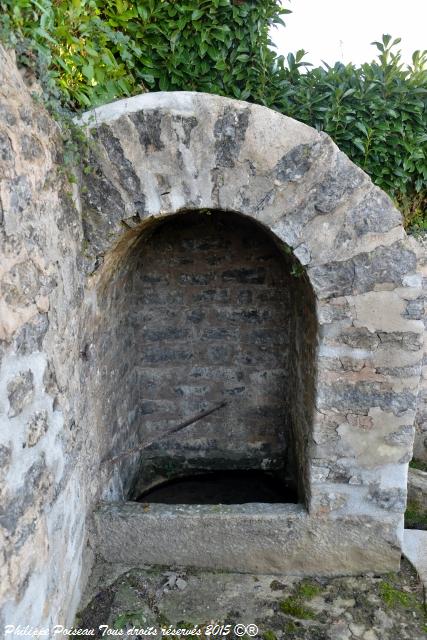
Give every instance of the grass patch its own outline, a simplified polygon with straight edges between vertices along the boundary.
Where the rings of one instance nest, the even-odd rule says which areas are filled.
[[[400,606],[406,608],[410,607],[414,604],[414,600],[411,594],[402,591],[398,589],[389,582],[385,581],[382,581],[379,586],[379,595],[382,600],[388,607],[393,608]]]
[[[263,640],[277,640],[277,637],[273,630],[267,630],[263,635]]]
[[[129,625],[133,627],[143,627],[146,623],[146,617],[143,611],[139,610],[140,611],[127,611],[117,616],[113,623],[113,628],[118,630],[122,630]]]
[[[409,466],[414,469],[417,469],[422,471],[427,472],[427,462],[418,459],[414,459],[410,461]]]
[[[287,615],[300,619],[312,619],[316,616],[311,610],[304,606],[299,597],[292,596],[279,603],[279,607],[281,612]]]
[[[287,634],[294,633],[298,631],[299,629],[297,625],[294,622],[290,621],[286,623],[286,624],[284,627],[284,633]]]
[[[408,502],[406,511],[405,512],[405,527],[415,529],[427,530],[427,513],[420,509],[419,505],[415,502]]]

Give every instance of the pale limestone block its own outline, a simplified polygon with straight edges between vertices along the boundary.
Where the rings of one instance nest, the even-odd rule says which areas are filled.
[[[346,298],[350,304],[354,305],[355,313],[354,325],[358,327],[366,327],[370,332],[383,331],[387,332],[410,331],[419,333],[423,331],[424,327],[422,321],[408,319],[403,317],[406,307],[405,301],[400,298],[394,291],[379,291],[375,292],[369,292],[353,297]]]
[[[390,436],[400,430],[408,424],[412,424],[414,417],[413,412],[409,411],[400,416],[384,411],[377,407],[372,407],[367,414],[372,420],[371,426],[367,427],[356,428],[348,423],[343,423],[336,429],[342,440],[337,447],[341,452],[352,452],[361,467],[378,467],[382,465],[398,462],[403,455],[402,447],[390,443]]]

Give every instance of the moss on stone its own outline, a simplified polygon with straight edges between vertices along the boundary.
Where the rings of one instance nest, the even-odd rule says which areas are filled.
[[[308,581],[302,581],[298,586],[296,591],[296,595],[304,599],[310,599],[318,595],[322,592],[322,588],[314,582]]]
[[[305,606],[304,600],[309,600],[322,592],[322,589],[316,582],[308,580],[304,580],[296,586],[294,595],[287,598],[279,603],[279,607],[281,612],[299,619],[305,619],[307,620],[315,618],[315,613]]]
[[[277,637],[274,631],[270,630],[268,630],[263,633],[263,640],[277,640]]]
[[[177,629],[185,629],[186,631],[190,631],[196,628],[196,624],[190,621],[186,620],[181,620],[175,625]],[[198,635],[196,634],[192,634],[184,636],[190,640],[200,640]]]
[[[414,459],[410,461],[409,466],[414,469],[417,469],[422,471],[427,472],[427,461],[425,461],[417,459]]]
[[[161,627],[162,626],[167,627],[171,624],[169,619],[167,618],[168,617],[161,612],[157,615],[157,616],[156,620],[158,625]]]
[[[270,584],[270,589],[273,591],[282,591],[286,588],[284,584],[280,583],[279,581],[275,579]]]
[[[314,612],[304,606],[299,597],[291,596],[284,600],[279,603],[280,611],[285,614],[300,619],[313,619],[315,616]]]
[[[113,623],[113,628],[118,630],[123,629],[128,625],[139,627],[144,626],[147,620],[144,610],[143,609],[135,611],[126,611],[118,615],[115,619]]]
[[[406,608],[410,607],[414,600],[411,594],[402,591],[389,582],[383,579],[379,586],[379,595],[384,603],[389,607],[393,608],[397,606],[401,606]]]

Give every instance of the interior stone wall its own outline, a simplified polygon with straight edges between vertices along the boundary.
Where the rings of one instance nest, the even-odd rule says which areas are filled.
[[[317,403],[316,397],[317,363],[319,332],[316,310],[313,311],[311,297],[311,287],[306,284],[300,274],[296,284],[294,279],[292,324],[290,332],[293,340],[293,347],[290,352],[289,370],[291,371],[289,392],[292,399],[290,406],[290,416],[295,442],[295,451],[296,471],[299,489],[300,501],[306,505],[310,505],[312,472],[307,462],[311,457],[312,429]]]
[[[306,279],[298,270],[299,263],[275,243],[258,224],[235,214],[209,211],[183,214],[165,220],[141,236],[124,260],[113,281],[98,299],[98,331],[86,337],[91,346],[84,376],[92,381],[102,371],[96,402],[101,413],[99,441],[103,442],[103,457],[107,459],[140,443],[155,440],[162,432],[225,400],[228,405],[172,437],[154,443],[130,464],[127,457],[119,466],[125,496],[136,479],[136,493],[160,481],[195,472],[218,469],[254,469],[275,470],[296,490],[296,469],[304,466],[304,444],[296,453],[294,434],[308,432],[305,415],[313,411],[313,386],[316,336],[314,295]]]

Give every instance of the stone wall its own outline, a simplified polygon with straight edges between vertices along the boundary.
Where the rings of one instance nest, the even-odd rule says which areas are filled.
[[[424,331],[422,279],[417,271],[416,249],[406,239],[399,212],[379,189],[335,147],[329,137],[262,107],[215,96],[188,93],[150,94],[104,106],[81,119],[92,131],[89,160],[91,172],[82,174],[71,198],[63,172],[59,128],[29,95],[12,60],[0,49],[0,152],[1,288],[0,453],[2,464],[0,601],[2,622],[42,625],[72,621],[97,538],[88,539],[86,528],[92,509],[101,497],[122,503],[142,462],[138,454],[113,467],[104,458],[136,443],[159,423],[146,411],[156,407],[147,382],[147,359],[152,351],[147,330],[159,330],[162,322],[141,323],[141,315],[152,308],[148,292],[161,296],[161,289],[139,279],[144,270],[137,269],[160,224],[176,215],[208,211],[235,221],[237,213],[275,239],[275,244],[293,255],[294,266],[292,315],[283,315],[289,329],[273,338],[279,347],[295,336],[289,359],[294,374],[289,391],[294,400],[288,418],[295,428],[279,435],[293,441],[307,505],[297,505],[290,533],[299,536],[305,572],[311,569],[300,521],[321,558],[333,539],[335,554],[347,572],[365,570],[387,571],[398,566],[406,491],[407,464],[411,456]],[[267,529],[257,539],[259,544],[278,541],[267,521]],[[153,269],[160,268],[161,258],[151,244]],[[273,382],[259,381],[264,396],[274,388]],[[252,268],[256,250],[242,262],[244,269]],[[312,313],[307,290],[315,292],[316,314]],[[188,410],[184,392],[180,399],[180,416]],[[234,535],[240,540],[239,517],[236,513]],[[193,366],[206,366],[207,359],[194,358]],[[218,313],[219,328],[232,330]],[[195,273],[170,270],[174,278]],[[165,350],[161,333],[155,351]],[[262,345],[272,357],[267,338]]]
[[[85,544],[85,516],[90,490],[84,480],[88,472],[82,445],[81,426],[74,421],[75,402],[79,392],[77,371],[79,359],[78,328],[78,309],[83,293],[78,251],[82,234],[81,223],[67,193],[69,186],[59,171],[62,145],[58,127],[31,98],[23,83],[12,58],[0,48],[0,422],[1,491],[0,496],[0,625],[27,622],[34,625],[71,621],[78,602],[83,575],[82,557]]]
[[[424,330],[420,305],[422,290],[416,255],[403,230],[401,217],[388,198],[323,135],[269,110],[208,95],[186,93],[139,96],[97,109],[84,117],[92,133],[94,144],[90,160],[97,170],[83,177],[82,206],[88,250],[86,258],[94,289],[101,292],[105,282],[113,280],[120,260],[126,261],[128,245],[143,232],[146,225],[184,210],[218,210],[239,212],[263,225],[301,262],[316,296],[318,329],[316,358],[317,378],[312,394],[306,386],[306,416],[299,420],[307,429],[299,429],[300,446],[309,510],[314,515],[374,517],[381,523],[394,520],[397,539],[391,544],[399,545],[405,502],[407,464],[411,456]],[[102,419],[94,414],[92,423],[102,425]],[[100,392],[94,379],[92,397]]]
[[[418,258],[419,271],[423,279],[423,297],[420,302],[424,312],[424,324],[425,328],[424,339],[424,354],[422,371],[418,396],[417,410],[415,424],[414,457],[420,460],[427,461],[427,235],[412,240],[416,247]]]

